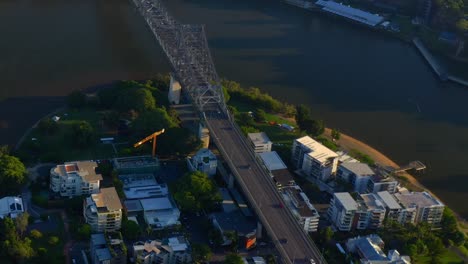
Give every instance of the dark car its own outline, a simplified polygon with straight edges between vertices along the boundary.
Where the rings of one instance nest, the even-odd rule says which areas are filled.
[[[285,238],[281,239],[279,239],[279,242],[282,244],[287,244],[288,240]]]

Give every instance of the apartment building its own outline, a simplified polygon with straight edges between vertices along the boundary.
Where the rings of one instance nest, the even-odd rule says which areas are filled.
[[[133,254],[133,258],[136,263],[147,264],[154,264],[152,263],[166,264],[192,263],[191,252],[190,246],[187,240],[182,236],[172,237],[161,240],[150,240],[145,242],[141,241],[134,243],[132,249]]]
[[[396,200],[395,196],[387,191],[379,192],[378,191],[377,195],[382,202],[386,209],[386,218],[397,222],[401,224],[411,223],[415,223],[416,212],[416,208],[405,208]]]
[[[307,232],[316,232],[318,228],[319,219],[319,215],[317,211],[314,206],[310,203],[309,199],[305,193],[301,190],[299,186],[290,186],[282,189],[282,195],[285,203],[294,216],[298,221],[301,227]]]
[[[97,163],[93,161],[76,161],[74,162],[70,162],[54,167],[50,170],[50,190],[54,193],[63,197],[71,197],[91,194],[99,192],[100,181],[102,180],[102,175],[97,173],[96,174]]]
[[[441,222],[443,213],[445,206],[442,202],[437,199],[430,194],[426,192],[406,192],[402,193],[397,193],[394,195],[397,201],[405,208],[411,210],[412,208],[415,212],[414,223],[426,222],[434,226],[439,226],[440,222]]]
[[[0,199],[0,219],[2,219],[6,217],[9,217],[13,219],[24,212],[24,208],[23,201],[21,197],[7,196],[9,197],[4,197]]]
[[[338,167],[337,172],[337,178],[349,183],[352,185],[355,192],[364,193],[368,190],[368,182],[370,178],[376,174],[374,172],[367,164],[358,162],[344,162]]]
[[[258,133],[248,133],[248,140],[253,149],[255,153],[259,153],[271,151],[272,145],[272,143],[268,137],[265,132],[260,132]]]
[[[357,202],[359,206],[356,217],[357,217],[357,222],[356,229],[376,229],[382,227],[386,214],[386,209],[383,203],[376,194],[362,194],[358,196]]]
[[[122,214],[122,205],[116,191],[114,187],[109,188],[102,188],[99,193],[93,194],[89,197],[85,199],[84,204],[83,212],[85,220],[91,227],[94,232],[109,232],[119,230],[121,226]]]
[[[304,137],[297,139],[293,142],[292,153],[292,162],[294,167],[299,170],[304,176],[309,177],[315,180],[326,181],[330,179],[332,175],[336,173],[338,161],[338,155],[334,152],[308,136],[304,136]]]
[[[372,193],[377,193],[383,191],[387,191],[390,193],[395,193],[399,184],[397,180],[390,176],[374,175],[369,177],[369,179],[367,183],[367,192]]]
[[[328,217],[338,231],[350,231],[353,226],[353,221],[356,213],[358,209],[358,205],[354,199],[353,199],[349,193],[345,192],[339,193],[334,193],[332,200],[331,198],[330,206],[328,210]]]
[[[96,264],[127,264],[127,250],[121,234],[118,232],[114,233],[105,233],[107,234],[100,233],[91,235],[90,244],[90,253],[91,263]]]

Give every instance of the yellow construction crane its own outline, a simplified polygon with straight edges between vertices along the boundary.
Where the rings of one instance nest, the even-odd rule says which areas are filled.
[[[138,147],[144,143],[150,140],[153,140],[152,155],[154,158],[155,156],[156,152],[156,140],[157,136],[158,136],[165,132],[165,129],[162,129],[162,130],[155,132],[152,134],[148,136],[144,139],[134,144],[134,148]]]

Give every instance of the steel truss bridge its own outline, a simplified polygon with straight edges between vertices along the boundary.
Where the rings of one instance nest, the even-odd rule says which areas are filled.
[[[282,206],[283,201],[271,178],[257,160],[245,137],[240,130],[227,110],[219,78],[212,60],[203,25],[189,25],[180,23],[170,16],[160,0],[132,0],[139,12],[143,17],[168,58],[178,80],[182,84],[184,94],[198,110],[204,122],[210,130],[211,138],[215,143],[228,164],[235,177],[267,232],[273,241],[281,256],[280,261],[284,263],[326,263],[316,246],[299,225],[297,220],[288,209]]]

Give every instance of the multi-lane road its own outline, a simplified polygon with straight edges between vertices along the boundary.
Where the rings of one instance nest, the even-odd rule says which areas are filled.
[[[257,162],[251,147],[247,145],[245,137],[241,133],[235,125],[225,118],[214,118],[209,116],[206,116],[211,139],[215,142],[220,151],[230,167],[238,182],[266,230],[275,244],[282,257],[283,263],[325,263],[325,261],[313,242],[301,228],[287,208],[284,207],[282,200],[271,178]]]

